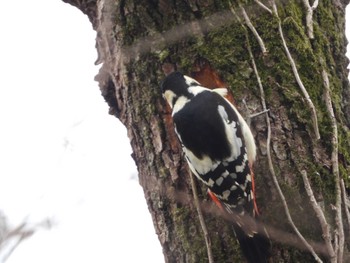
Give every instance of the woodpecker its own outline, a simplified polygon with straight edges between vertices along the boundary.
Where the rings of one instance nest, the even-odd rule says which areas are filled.
[[[226,88],[209,89],[204,87],[197,81],[179,72],[171,72],[163,81],[161,85],[163,96],[171,108],[175,131],[181,144],[187,162],[194,175],[208,187],[208,191],[213,200],[228,213],[238,215],[234,224],[234,229],[243,252],[248,261],[256,263],[267,262],[266,253],[267,244],[266,239],[255,231],[243,228],[244,222],[243,215],[248,214],[255,217],[258,212],[255,203],[252,179],[253,174],[251,168],[256,156],[256,147],[253,135],[248,125],[235,107],[224,97],[227,93]]]

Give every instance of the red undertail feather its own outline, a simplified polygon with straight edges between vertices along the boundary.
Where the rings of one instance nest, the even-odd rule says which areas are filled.
[[[208,189],[208,194],[213,201],[220,209],[224,210],[224,209],[221,203],[217,197],[212,193],[210,189]]]
[[[252,189],[253,197],[253,202],[255,215],[258,216],[260,215],[258,207],[256,201],[256,193],[255,188],[254,173],[250,164],[251,176]]]

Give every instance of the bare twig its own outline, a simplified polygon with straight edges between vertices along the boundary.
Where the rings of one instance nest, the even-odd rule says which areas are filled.
[[[349,237],[350,235],[350,214],[349,207],[347,207],[348,199],[346,192],[344,181],[342,178],[341,181],[340,179],[342,193],[343,201],[345,205],[344,209],[345,211],[347,222],[349,230]]]
[[[326,220],[325,216],[321,208],[317,202],[315,198],[307,176],[307,172],[304,170],[301,172],[307,194],[309,196],[310,202],[317,217],[320,223],[322,231],[322,235],[325,242],[328,254],[332,263],[336,263],[337,258],[334,251],[332,244],[332,240],[330,231],[330,227]]]
[[[270,148],[271,140],[271,127],[270,120],[268,114],[266,114],[266,121],[268,130],[267,139],[267,153],[269,169],[274,183],[283,205],[288,221],[294,231],[305,246],[313,255],[317,262],[323,262],[318,256],[314,250],[314,249],[309,243],[302,235],[294,223],[289,210],[287,202],[278,182],[275,171],[273,165]],[[263,109],[263,111],[267,111],[264,89],[261,80],[255,61],[251,48],[247,32],[246,34],[247,48],[250,56],[253,67],[258,83],[260,91],[260,95]]]
[[[287,202],[278,182],[273,166],[270,149],[271,135],[271,127],[269,119],[268,121],[268,125],[267,146],[267,152],[269,168],[274,183],[280,197],[289,223],[297,235],[310,252],[318,263],[322,262],[322,261],[318,256],[311,245],[308,242],[303,236],[295,225],[290,213]],[[268,120],[268,115],[267,118]]]
[[[14,243],[7,252],[2,258],[1,262],[6,262],[8,259],[20,244],[26,239],[30,237],[34,234],[34,231],[31,230],[22,232],[18,235],[18,239],[14,241]]]
[[[318,4],[319,1],[317,0],[315,0],[311,8],[312,8],[313,11],[317,8]]]
[[[270,14],[274,14],[273,13],[268,7],[258,0],[255,0],[256,3],[266,11],[270,13]]]
[[[134,42],[134,44],[130,46],[125,46],[120,49],[127,62],[130,59],[135,59],[141,54],[162,49],[162,47],[175,43],[187,37],[201,36],[205,33],[209,32],[218,28],[225,25],[235,22],[232,16],[230,11],[226,10],[219,12],[215,13],[200,20],[191,21],[187,23],[180,25],[175,26],[167,31],[163,32],[156,33],[154,32],[150,35],[143,38],[140,38]]]
[[[244,8],[240,4],[240,7],[243,17],[245,21],[245,22],[249,28],[252,32],[256,39],[260,47],[263,54],[266,54],[267,52],[267,50],[263,41],[259,34],[252,23],[249,17]]]
[[[282,230],[277,229],[271,226],[258,221],[247,213],[243,215],[238,214],[233,211],[232,210],[232,214],[226,213],[221,209],[218,208],[214,203],[210,202],[205,202],[198,200],[200,209],[203,213],[210,214],[216,217],[221,217],[229,222],[236,221],[238,217],[240,221],[243,220],[247,228],[252,228],[256,229],[258,233],[264,236],[268,233],[268,237],[269,239],[279,243],[288,245],[304,251],[307,249],[303,243],[301,243],[299,238],[293,234]],[[187,195],[187,192],[179,191],[174,192],[173,190],[164,187],[162,191],[164,191],[163,193],[171,199],[184,205],[188,205],[193,202],[191,200]],[[308,241],[317,253],[323,254],[327,256],[326,248],[323,241],[322,243],[309,240]]]
[[[33,235],[41,228],[48,229],[52,227],[53,222],[49,219],[46,219],[40,222],[39,222],[32,226],[28,226],[27,222],[25,221],[20,224],[16,227],[14,229],[10,230],[7,229],[3,239],[1,240],[0,241],[0,251],[3,253],[0,253],[0,262],[6,262],[8,259],[20,244],[25,240],[29,238]]]
[[[158,32],[160,33],[153,32],[146,37],[135,40],[131,46],[120,47],[119,49],[123,56],[126,62],[131,59],[137,59],[139,55],[153,51],[158,51],[163,49],[164,47],[180,41],[185,38],[197,36],[217,29],[223,26],[236,22],[232,18],[231,12],[229,10],[225,10],[213,14],[202,19],[189,22],[181,25],[177,25],[165,32]],[[259,13],[261,8],[272,14],[272,10],[258,0],[254,0],[257,5],[245,5],[245,7],[249,6],[250,10],[255,13]]]
[[[332,132],[332,136],[331,140],[332,146],[331,160],[332,164],[332,172],[335,179],[335,191],[336,201],[335,210],[336,234],[338,237],[338,242],[336,252],[338,258],[338,262],[343,262],[343,256],[345,241],[344,235],[344,231],[342,219],[342,203],[340,181],[339,169],[338,158],[338,135],[337,124],[332,104],[330,93],[330,89],[328,76],[327,72],[323,68],[322,75],[325,88],[325,100],[328,113],[331,120]]]
[[[196,208],[201,227],[203,232],[206,245],[207,249],[208,261],[210,263],[214,263],[213,255],[211,247],[211,242],[207,227],[205,222],[201,208],[200,202],[198,198],[198,194],[195,181],[194,176],[190,170],[188,168],[188,172],[190,175],[191,184],[194,200],[194,204]]]
[[[278,27],[280,36],[287,56],[289,61],[292,68],[293,73],[298,85],[302,92],[306,100],[307,104],[310,109],[312,114],[311,118],[312,118],[313,125],[316,139],[320,139],[320,135],[318,125],[317,115],[315,107],[303,83],[300,77],[297,69],[296,64],[290,52],[285,39],[280,18],[279,18],[277,9],[276,4],[274,0],[272,0],[274,14],[278,19]]]
[[[334,250],[337,252],[339,249],[339,235],[338,237],[337,233],[335,233],[334,238]],[[338,254],[336,254],[337,259],[338,258]],[[338,259],[337,262],[339,262]],[[337,232],[336,230],[335,232]],[[341,261],[340,263],[342,263]]]
[[[314,39],[313,19],[313,13],[316,8],[317,8],[319,0],[315,0],[312,6],[310,5],[309,0],[303,0],[304,5],[306,9],[306,24],[308,36],[310,39]]]
[[[265,110],[255,113],[249,115],[249,118],[253,118],[269,112],[269,109],[265,109]]]

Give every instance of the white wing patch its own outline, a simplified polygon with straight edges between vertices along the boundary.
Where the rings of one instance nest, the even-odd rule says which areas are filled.
[[[196,96],[198,94],[204,91],[209,91],[218,94],[223,97],[225,97],[227,94],[227,89],[225,88],[220,88],[214,89],[212,90],[199,85],[200,86],[192,86],[188,87],[188,91],[194,95]]]
[[[202,156],[201,159],[197,158],[193,153],[192,151],[187,148],[183,146],[182,149],[185,155],[188,164],[190,169],[197,178],[205,184],[210,187],[213,187],[215,183],[218,185],[222,184],[222,183],[224,179],[225,178],[230,175],[228,171],[226,171],[222,174],[220,178],[215,181],[209,178],[209,180],[207,181],[203,180],[202,176],[208,173],[213,171],[219,166],[221,162],[219,161],[212,160],[209,156]],[[182,145],[182,139],[175,126],[175,131]]]
[[[256,146],[255,142],[254,137],[248,125],[236,108],[225,98],[225,99],[229,104],[235,112],[238,117],[239,122],[241,126],[242,134],[244,138],[245,143],[248,156],[248,160],[251,165],[254,163],[256,156]]]
[[[219,161],[215,161],[208,157],[209,156],[204,156],[200,159],[195,156],[190,150],[185,147],[184,146],[183,150],[186,156],[192,167],[191,169],[192,171],[195,170],[197,174],[198,173],[202,175],[206,174],[211,171],[214,171],[217,167],[219,165]]]
[[[228,200],[229,195],[230,197],[231,191],[229,190],[227,190],[223,192],[222,195],[222,199],[227,200]]]
[[[213,187],[215,182],[210,178],[207,183],[207,184],[209,187]]]
[[[248,125],[244,119],[234,106],[225,97],[227,94],[227,89],[225,88],[219,88],[212,90],[212,91],[220,95],[225,99],[235,112],[237,114],[239,122],[241,126],[242,132],[246,146],[248,157],[249,162],[252,166],[256,158],[256,146],[255,142],[254,137]],[[224,109],[219,109],[218,108],[219,112],[223,110],[223,112],[224,110],[227,117],[227,114],[223,107],[221,106]]]
[[[188,86],[188,91],[195,96],[204,91],[210,91],[210,90],[201,86],[190,86],[189,88]]]
[[[243,172],[246,166],[247,156],[247,154],[244,154],[244,157],[241,165],[238,165],[234,168],[236,168],[236,172],[239,173]]]
[[[188,86],[196,85],[200,85],[200,83],[194,79],[189,77],[189,76],[184,75],[185,81]]]
[[[241,138],[237,137],[237,125],[235,121],[230,122],[228,118],[228,115],[225,109],[222,105],[218,105],[218,111],[220,115],[224,121],[225,130],[227,138],[229,139],[231,154],[229,161],[231,161],[235,159],[241,154],[240,150],[243,144],[243,142]]]
[[[219,186],[220,186],[224,180],[225,179],[221,176],[214,182]]]
[[[218,111],[220,115],[225,122],[226,123],[228,123],[229,122],[228,117],[228,115],[225,109],[222,105],[219,105],[218,107]]]
[[[256,146],[255,142],[254,137],[248,125],[240,114],[239,114],[237,110],[235,109],[236,112],[241,126],[242,132],[245,142],[248,156],[248,160],[251,165],[253,164],[256,158]]]
[[[226,88],[215,88],[217,89],[213,89],[212,91],[218,94],[223,97],[224,97],[226,96],[228,92]]]
[[[188,99],[188,98],[184,96],[180,96],[176,101],[174,106],[173,104],[173,107],[172,116],[184,107],[184,105],[188,103],[189,101],[190,103],[190,99]]]

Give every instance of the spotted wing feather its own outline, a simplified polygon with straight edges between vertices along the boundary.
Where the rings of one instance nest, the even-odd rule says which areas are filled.
[[[252,210],[251,199],[252,199],[250,171],[246,147],[239,118],[236,112],[228,102],[221,96],[217,93],[204,89],[191,99],[191,103],[185,104],[182,108],[173,115],[176,131],[182,143],[186,158],[193,173],[208,186],[211,191],[225,204],[229,211],[233,209],[240,213]]]

